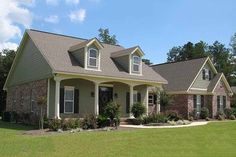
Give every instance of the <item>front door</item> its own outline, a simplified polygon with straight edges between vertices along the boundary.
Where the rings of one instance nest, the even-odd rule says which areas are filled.
[[[108,87],[100,86],[99,89],[99,114],[100,114],[104,113],[104,109],[106,104],[111,101],[113,100],[113,89],[112,87]]]

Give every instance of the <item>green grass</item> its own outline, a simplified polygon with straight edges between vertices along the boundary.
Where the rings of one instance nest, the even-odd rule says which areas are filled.
[[[104,132],[86,132],[70,134],[70,133],[52,135],[42,136],[22,135],[22,131],[30,128],[14,124],[11,124],[0,122],[0,156],[3,157],[17,156],[22,157],[26,156],[35,157],[39,156],[48,157],[63,157],[67,156],[71,157],[76,156],[92,156],[101,157],[99,156],[110,157],[126,156],[133,157],[181,157],[236,157],[236,124],[235,120],[230,122],[213,122],[204,126],[186,128],[164,129],[141,129],[126,131]]]

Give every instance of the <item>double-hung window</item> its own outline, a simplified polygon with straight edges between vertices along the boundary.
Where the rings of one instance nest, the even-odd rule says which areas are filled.
[[[66,86],[65,85],[64,92],[64,113],[74,113],[74,87]]]
[[[88,50],[88,65],[89,67],[98,68],[99,62],[99,53],[97,49],[91,48]]]
[[[137,73],[141,73],[140,72],[141,58],[138,56],[133,56],[133,67],[132,68],[133,72]]]
[[[150,104],[154,104],[154,94],[149,94],[148,104],[149,103]]]
[[[226,107],[226,96],[218,95],[217,98],[217,110],[221,112],[223,112]]]

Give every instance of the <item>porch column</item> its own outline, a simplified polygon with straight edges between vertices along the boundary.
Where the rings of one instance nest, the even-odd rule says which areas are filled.
[[[133,118],[133,116],[131,112],[131,111],[133,104],[133,85],[130,85],[130,112],[129,117],[132,118]]]
[[[59,112],[60,106],[60,83],[61,79],[54,77],[55,83],[55,113],[54,118],[56,118],[60,119],[60,110]]]
[[[157,91],[156,94],[157,92],[156,101],[156,107],[157,105],[156,109],[157,111],[155,112],[160,113],[160,92],[162,91]]]
[[[94,109],[95,107],[95,113],[94,111],[95,115],[99,115],[99,83],[98,82],[94,82],[95,86],[94,96],[95,100],[95,104]]]
[[[145,100],[146,111],[146,115],[148,115],[148,110],[149,98],[149,94],[148,85],[146,88],[146,94],[145,98],[146,102]]]

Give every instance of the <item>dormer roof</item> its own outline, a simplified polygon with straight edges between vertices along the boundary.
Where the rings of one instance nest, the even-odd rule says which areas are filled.
[[[79,43],[70,47],[68,51],[71,52],[72,52],[85,47],[89,47],[90,45],[95,44],[96,45],[98,49],[100,49],[104,47],[97,38],[94,38],[87,40]]]
[[[144,54],[144,53],[140,47],[139,46],[136,46],[122,50],[111,53],[111,57],[114,58],[123,56],[132,54],[136,52],[141,56],[145,55]]]

